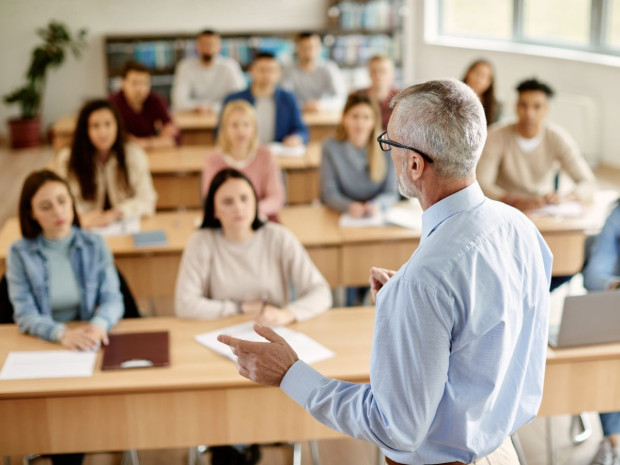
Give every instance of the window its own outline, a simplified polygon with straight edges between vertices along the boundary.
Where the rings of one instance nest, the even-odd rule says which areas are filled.
[[[620,50],[620,0],[611,0],[609,5],[610,9],[608,17],[609,17],[606,42],[608,43],[610,47]]]
[[[482,39],[558,47],[605,54],[620,55],[620,0],[475,0],[430,0],[427,4],[436,6],[438,32],[440,36],[447,37]]]
[[[476,4],[476,8],[471,8],[471,0],[443,0],[443,29],[446,34],[477,37],[490,37],[504,39],[510,39],[512,32],[512,0],[479,0]],[[489,18],[495,19],[489,22]]]
[[[523,23],[523,38],[538,42],[573,44],[587,46],[590,40],[591,0],[524,0]]]

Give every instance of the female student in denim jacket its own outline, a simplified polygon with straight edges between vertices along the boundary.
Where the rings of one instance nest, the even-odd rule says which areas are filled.
[[[110,251],[101,236],[84,231],[80,227],[73,199],[66,182],[52,171],[42,170],[29,175],[23,185],[19,207],[19,215],[22,238],[11,245],[7,262],[7,276],[10,299],[14,308],[14,318],[21,332],[32,334],[45,340],[58,342],[69,349],[87,350],[102,342],[107,344],[107,333],[123,315],[124,307],[117,274]],[[65,326],[64,321],[84,320],[88,324]]]
[[[46,340],[57,342],[70,350],[87,350],[95,348],[99,343],[108,344],[107,333],[124,314],[123,298],[119,288],[119,281],[110,252],[101,236],[84,231],[80,227],[73,198],[65,181],[53,172],[44,169],[29,175],[23,185],[19,206],[20,225],[23,238],[13,243],[10,248],[7,261],[7,276],[9,296],[14,309],[14,318],[21,332],[28,333]],[[81,465],[84,454],[72,454],[59,454],[50,456],[53,465]],[[85,323],[67,327],[64,322],[80,320]]]

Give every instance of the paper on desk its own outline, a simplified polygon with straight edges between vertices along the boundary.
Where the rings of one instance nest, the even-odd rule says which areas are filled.
[[[280,143],[269,143],[269,149],[275,156],[282,157],[303,157],[306,152],[306,148],[304,145],[294,146],[286,146]]]
[[[406,228],[417,230],[422,230],[422,218],[421,214],[413,209],[399,206],[393,206],[388,209],[385,214],[384,217],[386,223],[392,224]]]
[[[414,208],[407,206],[396,205],[389,208],[384,212],[371,217],[355,218],[346,213],[341,215],[339,222],[339,227],[374,227],[383,226],[387,224],[391,224],[411,229],[420,230],[422,226],[421,213]]]
[[[581,203],[574,201],[557,204],[550,204],[538,209],[527,211],[528,215],[539,216],[550,216],[573,217],[581,217],[584,213],[584,209]]]
[[[385,223],[383,214],[381,213],[368,217],[364,217],[358,218],[352,216],[347,213],[343,213],[340,217],[339,226],[344,228],[367,227],[374,227],[383,226]]]
[[[0,372],[0,378],[5,380],[12,379],[55,378],[74,377],[85,377],[92,376],[97,353],[92,351],[79,352],[64,350],[54,350],[52,351],[42,351],[10,352]]]
[[[107,226],[98,228],[92,228],[91,231],[99,234],[105,236],[112,236],[127,235],[134,234],[140,232],[140,218],[132,218],[130,219],[126,219],[115,222]]]
[[[284,338],[297,354],[300,359],[309,364],[315,363],[335,356],[333,352],[306,335],[302,333],[280,326],[271,328],[277,333]],[[250,321],[245,323],[223,328],[213,331],[196,335],[195,340],[210,349],[235,361],[236,359],[229,346],[217,341],[217,335],[224,334],[230,335],[236,338],[259,342],[266,342],[263,338],[254,332],[253,328],[254,322]]]

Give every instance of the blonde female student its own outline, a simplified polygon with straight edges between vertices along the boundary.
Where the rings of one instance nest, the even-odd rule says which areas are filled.
[[[337,128],[335,137],[327,139],[323,142],[321,168],[321,199],[328,207],[355,217],[371,216],[388,207],[398,200],[396,177],[390,155],[381,150],[376,140],[380,132],[381,121],[378,109],[373,100],[365,92],[350,94],[345,105],[341,121]]]
[[[308,319],[328,309],[332,303],[331,291],[326,281],[311,260],[301,243],[283,226],[270,222],[264,223],[258,218],[257,196],[249,179],[239,171],[228,168],[219,172],[211,182],[204,206],[204,217],[200,229],[191,236],[183,254],[177,279],[175,297],[175,309],[177,316],[184,318],[212,319],[239,314],[253,315],[258,322],[267,325],[282,325]],[[292,285],[296,298],[292,299]]]
[[[102,227],[121,219],[153,215],[157,197],[153,185],[146,154],[137,144],[126,143],[123,129],[115,108],[106,100],[93,100],[85,104],[79,114],[72,147],[64,149],[57,154],[53,161],[53,170],[67,180],[76,200],[76,207],[83,228]]]
[[[276,216],[283,206],[284,202],[284,191],[281,171],[275,157],[266,145],[259,145],[256,115],[254,108],[247,102],[243,100],[234,100],[227,103],[222,113],[220,128],[217,139],[217,145],[214,151],[206,156],[202,177],[202,195],[206,196],[213,177],[221,170],[227,168],[237,169],[249,178],[257,194],[259,215],[263,218]]]

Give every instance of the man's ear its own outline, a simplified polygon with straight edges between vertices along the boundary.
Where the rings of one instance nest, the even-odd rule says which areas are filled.
[[[407,155],[407,170],[411,180],[416,180],[420,178],[424,169],[425,163],[422,157],[413,151],[409,151]]]

